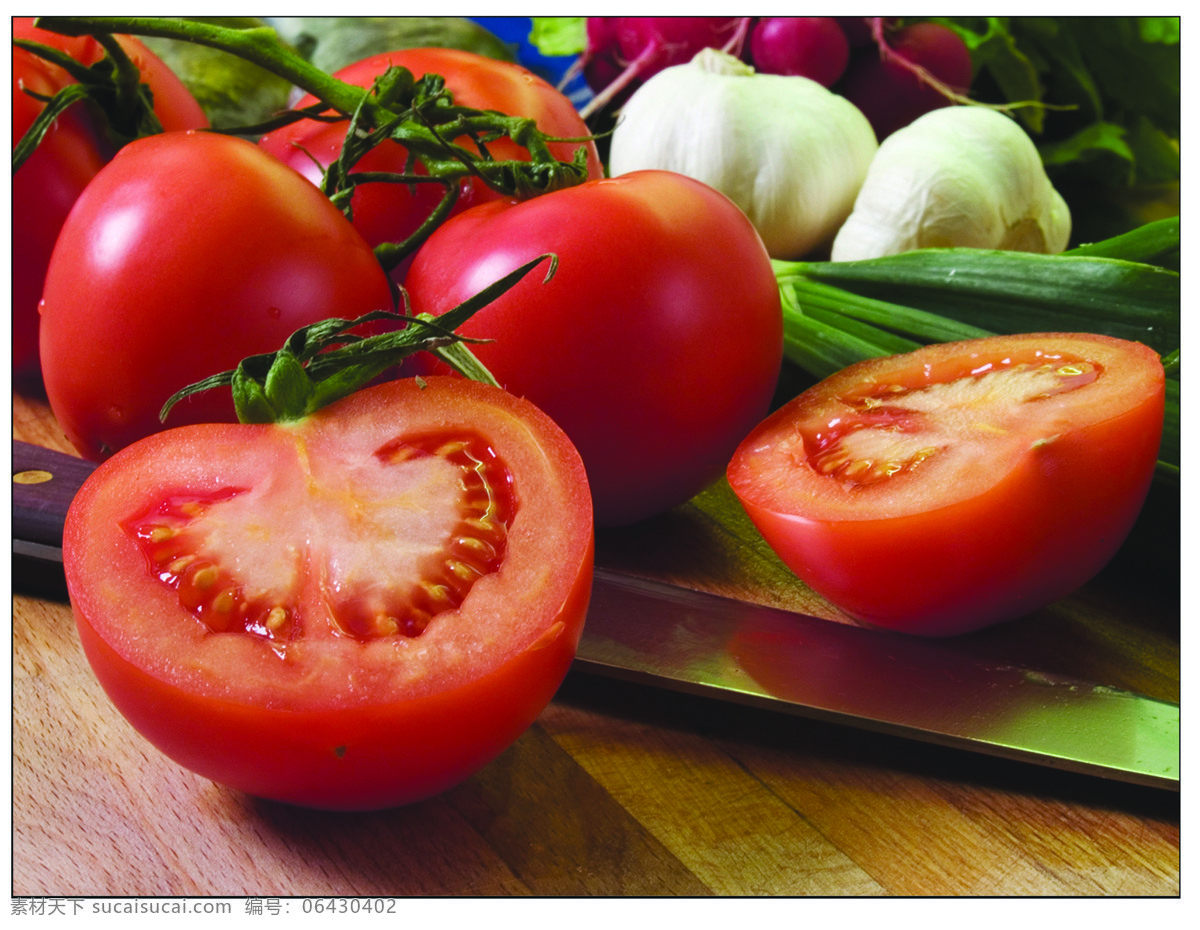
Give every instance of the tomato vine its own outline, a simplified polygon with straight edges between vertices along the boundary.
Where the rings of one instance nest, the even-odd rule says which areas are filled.
[[[533,119],[455,105],[440,75],[426,75],[417,80],[406,67],[390,67],[368,91],[331,76],[285,46],[270,27],[235,28],[191,20],[148,17],[39,17],[37,27],[68,36],[95,35],[113,58],[102,68],[87,69],[88,82],[66,88],[47,105],[44,125],[34,127],[18,147],[23,162],[56,114],[83,97],[97,99],[128,83],[131,64],[110,37],[120,34],[190,41],[228,52],[289,81],[321,102],[316,106],[286,111],[268,123],[222,130],[226,134],[262,133],[302,119],[325,118],[347,121],[346,143],[341,157],[324,174],[322,189],[348,216],[354,185],[366,183],[438,184],[445,188],[440,205],[404,242],[380,244],[376,255],[388,271],[414,252],[452,210],[463,179],[478,178],[500,195],[526,198],[573,186],[589,177],[585,149],[581,147],[572,162],[556,160],[547,143],[560,140],[541,132]],[[351,173],[350,169],[372,148],[391,139],[410,151],[411,170],[400,173]],[[501,138],[508,138],[529,153],[530,161],[493,158],[487,145]],[[22,47],[58,62],[59,55],[37,43],[24,42]],[[161,126],[139,125],[139,135],[161,131]],[[72,72],[80,80],[85,74],[76,67]],[[471,140],[476,149],[460,143],[459,139]],[[14,151],[14,173],[21,165]]]

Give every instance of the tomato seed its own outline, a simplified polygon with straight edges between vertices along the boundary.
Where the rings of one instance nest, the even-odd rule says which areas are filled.
[[[449,528],[440,552],[427,555],[421,579],[381,591],[373,586],[369,593],[338,587],[331,591],[327,621],[335,633],[365,641],[390,636],[418,636],[435,617],[460,606],[477,579],[500,568],[507,545],[507,525],[516,507],[511,475],[488,445],[471,434],[448,439],[444,436],[397,439],[374,452],[382,467],[399,466],[427,456],[436,456],[457,467],[459,521]],[[152,574],[175,591],[180,603],[213,633],[240,632],[264,638],[282,655],[287,644],[306,633],[299,617],[285,604],[276,603],[277,595],[247,595],[245,586],[221,561],[205,554],[215,531],[227,531],[227,520],[218,508],[243,492],[230,488],[201,496],[176,495],[161,502],[148,514],[125,525],[141,547]]]

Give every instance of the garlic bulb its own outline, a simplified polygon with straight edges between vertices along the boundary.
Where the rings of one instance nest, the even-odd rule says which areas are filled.
[[[837,234],[830,257],[835,261],[869,259],[925,247],[967,247],[1055,254],[1066,248],[1071,228],[1069,209],[1048,178],[1034,143],[1015,121],[997,111],[975,106],[954,106],[929,112],[887,138],[879,148],[848,220]]]
[[[666,68],[641,85],[621,110],[611,141],[609,167],[612,176],[642,169],[664,169],[690,176],[724,193],[752,220],[772,258],[797,259],[830,242],[849,214],[878,144],[869,123],[856,107],[814,81],[802,77],[762,74],[730,55],[712,48],[702,50],[689,63]]]

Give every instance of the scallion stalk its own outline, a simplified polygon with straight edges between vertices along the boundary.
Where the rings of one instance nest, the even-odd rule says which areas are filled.
[[[958,248],[917,250],[883,258],[850,262],[773,262],[784,315],[785,357],[810,375],[820,379],[862,359],[910,351],[920,345],[1002,334],[1041,332],[1090,332],[1141,342],[1162,353],[1168,388],[1159,478],[1178,485],[1180,451],[1179,424],[1180,274],[1151,261],[1178,257],[1179,225],[1176,219],[1151,223],[1133,232],[1058,255],[1051,255]]]

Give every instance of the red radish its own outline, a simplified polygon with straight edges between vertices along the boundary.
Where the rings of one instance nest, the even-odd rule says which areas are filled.
[[[872,25],[874,18],[868,17],[834,17],[843,30],[851,50],[872,44]],[[885,26],[891,23],[892,19],[884,18]]]
[[[627,98],[638,85],[664,68],[689,61],[702,48],[711,47],[723,49],[739,56],[750,22],[747,17],[588,17],[588,46],[582,57],[584,72],[596,95],[580,112],[585,118],[609,105]]]
[[[586,50],[581,59],[584,76],[588,86],[595,90],[600,90],[608,86],[620,76],[623,67],[619,62],[619,49],[617,33],[621,17],[588,17],[586,21]]]
[[[969,50],[960,37],[949,28],[932,22],[922,22],[903,27],[886,36],[882,22],[875,21],[876,45],[856,52],[838,91],[862,110],[875,129],[879,141],[929,111],[955,103],[970,87],[972,68]]]
[[[754,68],[761,73],[802,76],[829,87],[843,75],[849,60],[849,45],[844,31],[835,19],[830,17],[765,17],[757,23],[750,35],[750,51]]]

